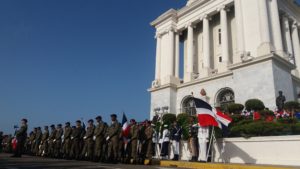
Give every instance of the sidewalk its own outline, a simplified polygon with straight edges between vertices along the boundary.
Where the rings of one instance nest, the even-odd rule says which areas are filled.
[[[183,168],[202,169],[300,169],[300,167],[281,166],[262,165],[256,165],[238,164],[231,164],[213,163],[201,163],[197,162],[179,161],[169,161],[164,160],[160,161],[153,162],[156,163],[156,162],[159,164],[156,164],[165,167],[176,167]]]

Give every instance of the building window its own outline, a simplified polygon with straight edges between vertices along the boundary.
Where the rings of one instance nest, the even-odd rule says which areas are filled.
[[[218,29],[218,42],[220,46],[222,42],[221,35],[221,29]]]
[[[186,113],[192,116],[195,115],[196,115],[196,111],[195,104],[193,98],[193,96],[188,96],[184,98],[182,102],[181,113]]]
[[[235,96],[233,90],[230,88],[225,88],[221,89],[217,94],[216,99],[216,106],[223,108],[225,108],[226,110],[227,105],[231,103],[234,103],[235,101]]]

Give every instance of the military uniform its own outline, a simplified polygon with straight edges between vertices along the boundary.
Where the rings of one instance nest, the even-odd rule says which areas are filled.
[[[188,143],[188,147],[192,156],[191,162],[192,161],[197,161],[197,148],[196,144],[197,140],[197,128],[191,124],[189,126],[189,134]]]
[[[104,138],[105,130],[105,126],[103,122],[101,121],[99,121],[97,126],[94,131],[95,143],[95,160],[103,160],[104,157],[103,152],[104,152],[103,150]]]
[[[71,136],[72,142],[71,152],[71,156],[77,160],[79,159],[80,155],[80,142],[82,130],[83,130],[81,126],[75,126],[77,127],[73,129],[72,132]],[[76,122],[79,123],[79,121]]]
[[[40,155],[43,156],[48,155],[46,154],[48,151],[48,141],[47,141],[49,137],[49,132],[48,127],[45,127],[44,133],[43,133],[41,141],[41,148]]]
[[[177,161],[178,159],[179,161],[179,143],[181,139],[182,129],[179,125],[175,124],[172,129],[171,132],[172,147],[174,156],[173,160]]]
[[[48,142],[49,147],[48,148],[48,156],[53,157],[54,157],[55,142],[54,144],[54,142],[57,130],[55,129],[54,125],[51,125],[52,130],[51,131]]]
[[[26,119],[22,119],[23,124],[22,125],[21,127],[16,133],[17,144],[16,149],[14,153],[13,157],[21,157],[21,156],[23,152],[24,144],[27,137],[27,121]]]
[[[61,125],[58,125],[57,131],[55,137],[55,142],[54,140],[55,144],[54,142],[55,146],[54,155],[56,158],[59,158],[61,154],[62,141],[63,129],[62,130]]]
[[[130,134],[129,132],[130,141],[131,145],[130,143],[131,151],[131,157],[133,161],[134,164],[137,160],[137,148],[138,144],[137,146],[138,140],[138,128],[136,124],[134,124],[130,126]]]
[[[32,135],[30,139],[31,143],[30,152],[31,155],[35,154],[35,149],[36,141],[35,143],[36,139],[35,141],[37,131],[37,127],[36,129],[35,127]]]
[[[70,127],[69,123],[66,123],[66,125],[64,129],[64,139],[63,148],[63,152],[64,158],[68,158],[70,157],[71,141],[72,128]]]
[[[39,155],[40,145],[42,137],[42,132],[40,127],[38,127],[37,130],[35,138],[35,144],[34,153],[35,155]]]
[[[146,150],[147,153],[146,156],[150,161],[152,158],[152,143],[153,129],[150,124],[146,127],[145,132],[145,138],[146,136],[145,140],[146,138],[145,143],[147,148],[147,152]]]
[[[94,130],[95,128],[93,124],[91,124],[87,129],[86,134],[85,132],[84,140],[85,144],[84,148],[82,152],[82,157],[85,157],[85,155],[87,155],[86,158],[89,160],[92,160],[93,156],[94,148],[94,139],[93,141]],[[90,121],[89,122],[90,124]]]
[[[109,158],[114,161],[111,162],[116,162],[118,157],[118,147],[119,141],[120,127],[120,123],[119,125],[118,121],[113,121],[111,125],[109,126],[107,130],[107,134],[106,141],[108,141],[108,151],[107,149],[108,158]]]

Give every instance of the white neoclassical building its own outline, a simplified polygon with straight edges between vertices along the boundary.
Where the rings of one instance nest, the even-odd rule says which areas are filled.
[[[261,99],[269,109],[275,109],[275,99],[279,90],[282,90],[288,101],[297,99],[300,91],[300,52],[299,39],[300,7],[292,0],[189,0],[185,6],[179,10],[169,9],[150,24],[156,29],[155,37],[157,41],[156,56],[155,78],[149,91],[151,95],[151,116],[159,112],[168,112],[177,114],[183,112],[189,112],[189,100],[192,92],[195,97],[200,97],[200,90],[204,89],[211,105],[219,106],[228,102],[245,103],[247,99],[256,98]]]

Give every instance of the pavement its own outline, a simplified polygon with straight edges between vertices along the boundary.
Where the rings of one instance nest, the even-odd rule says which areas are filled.
[[[166,168],[171,169],[175,167],[148,166],[144,165],[139,165],[111,164],[101,163],[82,161],[69,160],[55,159],[46,158],[30,156],[23,155],[22,158],[14,158],[10,157],[11,155],[12,154],[8,154],[0,153],[0,169],[168,169]]]
[[[300,169],[300,167],[279,166],[265,165],[256,165],[234,164],[210,163],[189,162],[185,161],[165,161],[167,160],[159,161],[153,161],[154,165],[148,166],[150,165],[140,165],[118,164],[96,163],[97,162],[79,161],[71,160],[53,159],[40,157],[28,156],[25,155],[20,158],[12,158],[10,154],[0,153],[0,169],[176,169],[186,168],[197,169]]]

